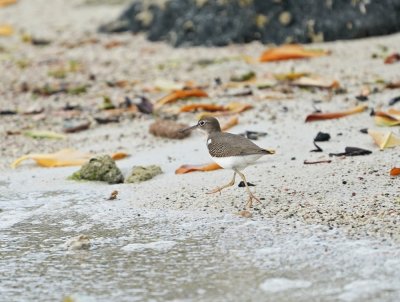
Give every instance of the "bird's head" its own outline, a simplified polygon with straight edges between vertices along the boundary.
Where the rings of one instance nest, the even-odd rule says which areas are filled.
[[[197,128],[201,130],[207,132],[205,133],[210,134],[214,132],[221,132],[220,124],[219,123],[217,119],[213,117],[207,116],[208,117],[201,118],[196,125],[180,130],[182,132],[184,132],[192,130]]]

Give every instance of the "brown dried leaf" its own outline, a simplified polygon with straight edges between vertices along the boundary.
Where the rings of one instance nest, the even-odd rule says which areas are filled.
[[[396,89],[400,88],[400,81],[396,81],[398,82],[390,82],[386,84],[386,88],[392,89]]]
[[[215,170],[222,169],[218,164],[214,163],[208,163],[210,164],[198,165],[183,165],[178,168],[175,172],[175,174],[183,174],[198,171],[203,171],[203,172],[207,171],[211,171]]]
[[[384,63],[387,64],[392,64],[396,62],[400,61],[400,54],[398,53],[394,53],[390,55],[385,58]]]
[[[350,115],[360,113],[364,111],[369,107],[365,105],[360,105],[345,111],[328,113],[314,113],[307,116],[305,122],[309,122],[322,120],[335,119],[341,118]]]
[[[115,40],[111,40],[113,41],[110,41],[104,44],[104,47],[107,49],[111,49],[113,48],[122,46],[127,44],[127,42],[123,41]]]
[[[397,110],[393,109],[389,109],[388,112],[377,111],[374,115],[374,118],[376,125],[381,126],[390,126],[388,127],[400,125],[400,112]]]
[[[290,44],[282,46],[270,48],[263,52],[260,58],[260,61],[263,62],[277,61],[295,59],[300,59],[316,57],[323,56],[328,54],[328,52],[323,50],[316,50],[306,49],[299,45],[295,45]]]

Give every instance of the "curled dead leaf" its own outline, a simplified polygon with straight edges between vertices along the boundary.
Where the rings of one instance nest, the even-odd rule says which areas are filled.
[[[226,115],[237,114],[252,108],[253,106],[249,104],[246,103],[232,102],[228,104],[224,106],[223,105],[224,109],[223,111],[213,112],[209,112],[203,113],[198,116],[198,120],[206,116],[222,116]]]
[[[307,58],[318,57],[323,56],[328,54],[328,52],[323,50],[318,50],[306,49],[299,45],[295,45],[289,44],[284,46],[270,48],[263,52],[260,58],[260,61],[263,62],[277,61],[295,59],[302,59]]]
[[[10,166],[14,169],[18,166],[24,161],[30,159],[35,160],[38,165],[44,167],[54,167],[77,166],[82,165],[95,155],[87,153],[72,149],[64,149],[54,153],[42,154],[31,154],[25,155],[15,160]],[[111,157],[116,160],[124,158],[129,155],[124,153],[120,152],[118,153],[114,153]]]
[[[304,76],[292,82],[292,85],[302,87],[312,87],[324,89],[335,89],[340,87],[340,85],[338,81],[319,77],[320,76]]]
[[[400,125],[400,111],[392,108],[386,112],[378,111],[374,113],[374,117],[376,125],[381,126],[390,126],[388,127]]]
[[[346,116],[355,114],[360,113],[364,111],[369,107],[365,105],[360,105],[345,111],[328,113],[321,113],[319,112],[311,114],[307,116],[305,122],[309,122],[322,120],[335,119],[341,118]]]
[[[190,112],[198,110],[209,111],[209,112],[222,111],[226,110],[225,106],[213,104],[203,104],[198,103],[194,104],[191,104],[183,106],[180,108],[180,112]]]
[[[368,133],[374,140],[381,150],[388,148],[395,147],[400,145],[400,137],[396,135],[391,131],[385,132],[368,129]]]
[[[232,117],[227,121],[227,122],[221,125],[222,132],[223,131],[225,131],[237,125],[239,121],[239,120],[237,115],[236,115]]]
[[[174,102],[180,99],[184,99],[192,97],[208,97],[208,94],[204,91],[200,89],[189,89],[185,90],[178,90],[171,93],[157,101],[156,105],[155,103],[155,108],[158,108],[164,105],[169,103]]]
[[[197,171],[203,171],[203,172],[207,171],[211,171],[215,170],[222,169],[218,164],[214,163],[208,163],[210,164],[196,165],[183,165],[178,168],[175,172],[175,174],[184,174]]]
[[[392,176],[396,176],[400,175],[400,168],[395,167],[390,170],[390,175]]]

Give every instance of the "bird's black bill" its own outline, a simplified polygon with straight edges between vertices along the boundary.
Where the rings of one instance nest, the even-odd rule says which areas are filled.
[[[180,134],[181,133],[185,132],[190,131],[198,127],[197,123],[196,125],[189,127],[179,130]]]

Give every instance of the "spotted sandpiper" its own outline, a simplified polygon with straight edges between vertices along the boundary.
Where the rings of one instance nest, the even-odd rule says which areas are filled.
[[[196,125],[180,130],[183,131],[189,131],[198,128],[204,131],[208,134],[207,145],[209,153],[214,161],[220,166],[225,169],[232,169],[234,172],[232,180],[227,184],[216,188],[207,193],[211,194],[219,192],[226,188],[234,185],[236,174],[238,174],[242,179],[246,187],[249,197],[246,207],[252,207],[254,199],[261,204],[259,199],[249,189],[245,176],[241,171],[264,155],[276,153],[274,151],[261,148],[248,139],[240,135],[223,132],[217,119],[213,117],[205,117],[200,119]]]

